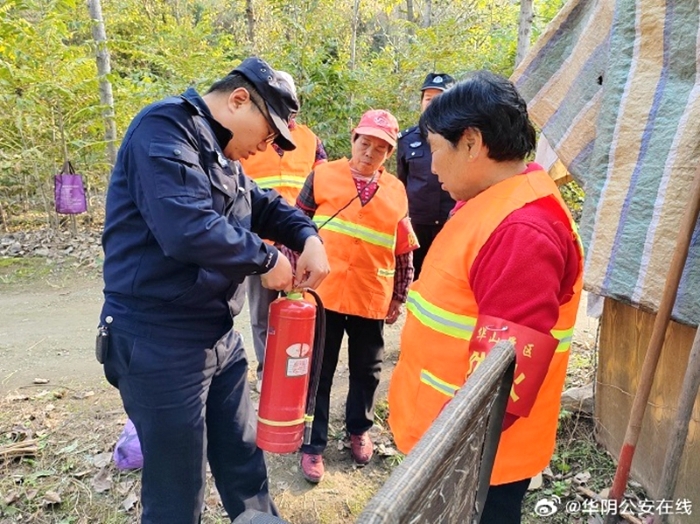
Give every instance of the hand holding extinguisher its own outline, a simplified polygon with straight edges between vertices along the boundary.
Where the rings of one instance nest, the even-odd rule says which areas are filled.
[[[272,302],[270,309],[262,386],[258,415],[257,444],[263,450],[276,453],[289,453],[297,451],[303,442],[309,444],[317,392],[323,358],[323,349],[325,341],[325,312],[321,299],[314,290],[305,290],[314,297],[317,306],[305,300],[301,291],[295,291]]]

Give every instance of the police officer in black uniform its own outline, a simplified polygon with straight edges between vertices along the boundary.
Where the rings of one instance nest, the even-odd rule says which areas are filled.
[[[134,118],[123,140],[107,193],[105,227],[103,232],[105,300],[101,316],[98,356],[109,382],[118,388],[126,411],[136,427],[144,458],[141,499],[143,524],[194,524],[200,522],[208,461],[224,506],[231,520],[248,509],[278,514],[268,492],[267,472],[262,451],[255,445],[255,417],[247,382],[247,362],[239,333],[233,329],[233,318],[242,308],[243,282],[247,275],[259,274],[266,288],[289,291],[294,280],[289,259],[261,238],[270,238],[302,252],[296,274],[309,276],[298,286],[316,287],[330,270],[316,227],[303,213],[287,204],[276,192],[262,190],[244,175],[237,160],[262,151],[273,141],[285,151],[294,148],[287,122],[299,108],[292,86],[264,61],[250,57],[201,96],[194,89],[148,106]]]
[[[413,262],[415,270],[414,280],[418,279],[425,256],[433,240],[442,228],[455,202],[446,191],[442,190],[438,178],[432,173],[430,149],[426,137],[421,134],[420,128],[416,125],[399,133],[397,157],[397,176],[406,186],[409,204],[409,215],[420,246],[413,254]],[[421,89],[421,113],[427,108],[433,97],[437,96],[454,84],[454,80],[450,75],[442,73],[431,73],[426,76]]]

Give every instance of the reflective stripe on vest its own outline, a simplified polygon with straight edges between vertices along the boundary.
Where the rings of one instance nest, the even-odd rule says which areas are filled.
[[[451,398],[455,396],[456,392],[460,389],[461,386],[451,384],[439,378],[425,369],[422,369],[420,375],[420,381]]]
[[[475,317],[453,313],[431,303],[424,298],[416,290],[409,290],[407,302],[407,308],[416,318],[420,322],[428,328],[448,336],[467,341],[471,338],[476,321]],[[443,380],[436,375],[422,368],[420,376],[420,381],[451,398],[462,385],[455,385]],[[565,353],[569,351],[571,345],[574,328],[566,329],[551,330],[552,336],[560,341],[554,353]]]
[[[513,211],[542,198],[553,198],[566,216],[565,224],[572,219],[553,182],[544,171],[535,171],[499,182],[471,199],[450,218],[433,242],[424,262],[420,278],[412,284],[409,294],[406,321],[402,332],[400,357],[393,373],[389,390],[389,422],[397,448],[406,454],[411,450],[481,360],[483,355],[469,350],[470,342],[479,313],[479,307],[470,280],[471,269],[482,248],[496,229]],[[501,435],[490,481],[493,486],[533,477],[546,466],[554,449],[561,392],[566,376],[566,367],[570,351],[572,331],[582,288],[582,253],[571,301],[559,305],[559,315],[551,330],[558,343],[544,380],[529,416],[520,418]],[[571,233],[577,237],[573,223]]]
[[[259,187],[266,189],[275,189],[279,187],[292,187],[300,190],[303,186],[306,179],[303,177],[292,175],[272,175],[274,176],[269,176],[257,178],[255,180]]]
[[[314,223],[318,226],[323,225],[323,229],[356,238],[368,243],[393,250],[396,242],[395,236],[387,234],[341,219],[337,216],[328,222],[330,216],[315,215],[313,219]]]
[[[431,373],[425,369],[422,369],[420,375],[420,381],[425,384],[431,387],[437,391],[451,398],[455,396],[457,390],[461,387],[450,383],[439,378],[438,376]],[[571,336],[573,333],[573,328],[569,330],[557,330],[558,333],[569,333],[567,341],[561,339],[555,353],[565,353],[569,350],[571,342]],[[554,335],[555,331],[553,329],[552,334]]]
[[[571,344],[573,336],[574,331],[574,327],[569,329],[555,330],[550,330],[553,337],[560,341],[556,349],[555,353],[563,353],[569,351]]]
[[[438,332],[452,337],[469,341],[471,338],[476,321],[475,317],[453,313],[432,304],[425,299],[416,291],[411,289],[408,294],[407,303],[407,308],[425,326]]]
[[[314,169],[313,194],[317,207],[313,221],[320,227],[319,232],[323,240],[331,271],[317,289],[326,309],[342,314],[358,316],[370,319],[385,319],[391,302],[396,262],[394,249],[399,222],[408,214],[408,204],[404,185],[395,177],[382,168],[376,180],[379,188],[371,200],[362,205],[348,160],[344,158],[319,165]]]

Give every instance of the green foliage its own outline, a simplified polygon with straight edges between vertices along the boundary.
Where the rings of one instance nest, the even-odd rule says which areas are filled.
[[[581,216],[585,194],[582,188],[574,181],[572,181],[564,185],[559,188],[563,198],[567,205],[575,221],[578,222]]]
[[[362,112],[370,108],[386,108],[395,114],[403,128],[415,124],[419,109],[419,87],[426,72],[437,70],[457,75],[482,67],[507,75],[512,71],[516,44],[519,6],[509,0],[433,1],[431,24],[425,24],[417,6],[413,23],[406,20],[406,2],[399,0],[360,1],[356,21],[354,17],[355,0],[253,0],[254,38],[249,42],[246,0],[102,0],[102,6],[112,71],[109,77],[114,93],[117,128],[120,138],[135,115],[144,105],[194,86],[203,91],[245,57],[255,53],[295,76],[302,105],[300,120],[310,125],[324,142],[331,158],[349,155],[350,133]],[[6,0],[0,8],[0,200],[10,212],[38,205],[50,208],[51,178],[64,162],[64,148],[79,172],[87,176],[88,183],[102,190],[109,171],[104,140],[103,108],[100,104],[92,25],[85,3],[74,0]],[[539,33],[559,7],[561,0],[536,6],[535,33]]]
[[[2,257],[0,260],[0,290],[3,284],[9,284],[26,281],[32,279],[45,277],[49,272],[50,268],[43,257],[25,257],[21,258],[7,257]]]

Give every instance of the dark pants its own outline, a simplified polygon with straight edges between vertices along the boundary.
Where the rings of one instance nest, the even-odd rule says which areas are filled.
[[[251,321],[251,329],[255,353],[258,362],[257,367],[257,378],[261,380],[264,359],[269,317],[269,309],[270,305],[279,295],[278,291],[266,289],[262,285],[261,277],[258,275],[251,275],[246,278],[246,290]]]
[[[330,395],[333,378],[337,365],[344,332],[348,333],[349,371],[350,375],[345,417],[346,429],[352,435],[359,435],[369,430],[373,426],[376,392],[380,379],[384,348],[383,333],[384,321],[326,311],[326,340],[324,348],[324,357],[318,390],[310,445],[301,447],[304,453],[321,454],[327,446],[330,404]]]
[[[205,486],[207,458],[225,509],[232,519],[247,509],[254,509],[277,515],[277,511],[269,496],[267,472],[262,451],[255,444],[255,417],[247,382],[247,363],[239,335],[232,330],[219,340],[209,340],[204,342],[162,338],[154,340],[111,328],[109,350],[105,363],[105,374],[109,382],[119,389],[126,412],[135,425],[141,445],[144,459],[142,475],[142,524],[192,524],[200,522]]]
[[[521,519],[522,503],[531,479],[525,479],[523,480],[501,485],[490,486],[481,519],[479,524],[521,524]]]
[[[419,243],[420,247],[413,251],[414,280],[417,280],[420,274],[424,259],[433,241],[444,225],[434,225],[412,224],[415,233]]]

